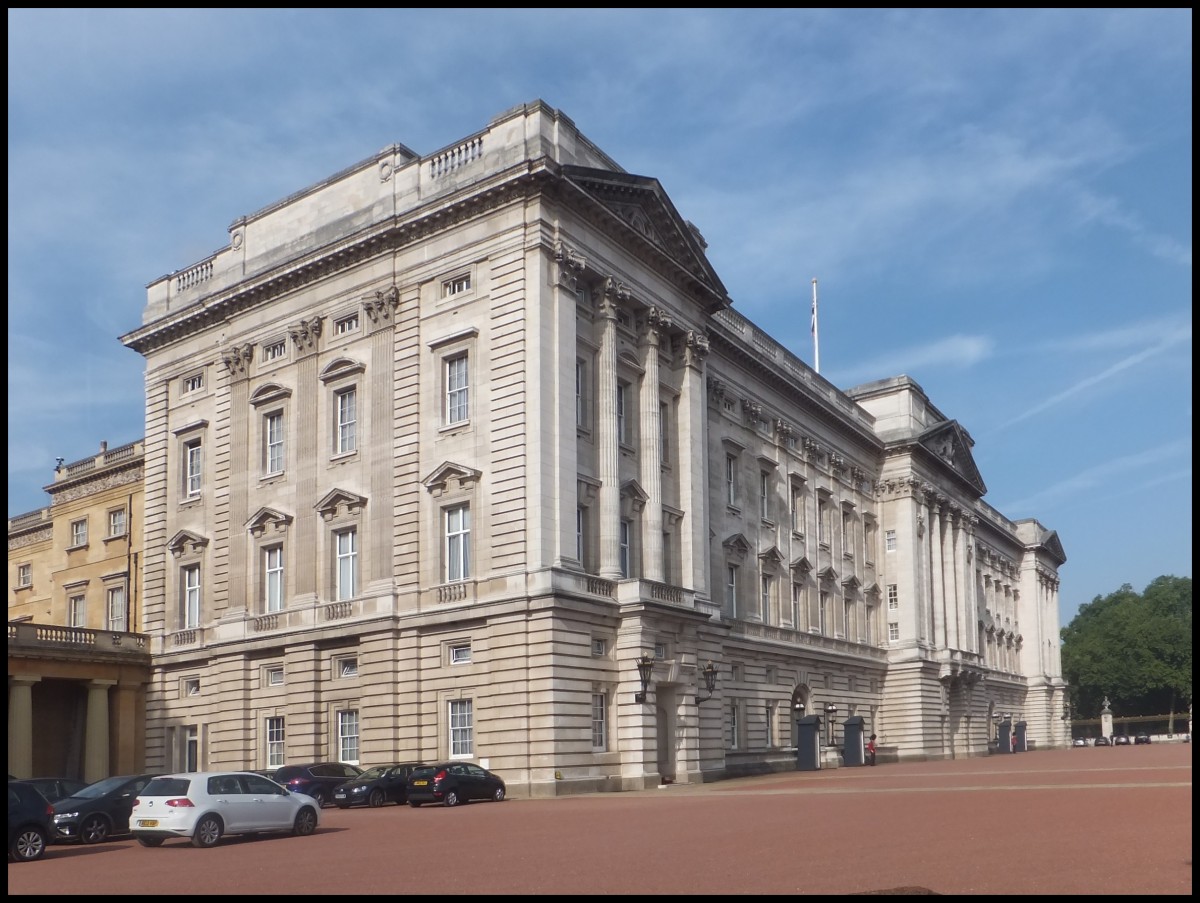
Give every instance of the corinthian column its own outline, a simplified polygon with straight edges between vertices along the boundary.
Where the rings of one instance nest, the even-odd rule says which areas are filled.
[[[707,541],[708,531],[706,395],[704,385],[705,361],[710,349],[706,335],[695,331],[687,333],[684,350],[685,370],[683,376],[679,406],[679,459],[681,500],[686,509],[682,527],[681,551],[683,556],[682,583],[694,589],[698,598],[708,599]]]
[[[642,546],[644,550],[641,573],[649,580],[660,582],[664,581],[662,523],[662,460],[659,384],[660,345],[671,325],[669,317],[657,308],[651,308],[646,316],[644,373],[640,399],[640,477],[647,499],[644,510]]]
[[[596,390],[599,473],[601,484],[599,492],[600,577],[613,580],[620,578],[619,541],[620,500],[618,477],[618,448],[616,396],[618,390],[616,332],[618,294],[625,291],[611,276],[605,282],[599,298],[598,311],[602,321]]]
[[[944,560],[943,552],[941,506],[937,500],[930,500],[930,535],[931,579],[934,631],[933,643],[937,649],[947,648],[945,619]]]

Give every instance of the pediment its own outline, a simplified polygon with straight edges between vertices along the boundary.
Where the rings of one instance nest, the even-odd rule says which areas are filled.
[[[880,596],[882,593],[881,587],[875,582],[873,581],[866,585],[863,590],[864,595],[871,597]]]
[[[208,538],[188,530],[179,530],[166,545],[168,549],[176,558],[184,554],[201,552],[209,542]]]
[[[450,461],[445,461],[422,481],[424,486],[435,495],[440,495],[448,492],[469,490],[474,488],[482,476],[482,472],[473,468]]]
[[[292,523],[294,517],[269,507],[262,507],[246,524],[247,529],[255,536],[260,536],[268,530],[283,530]]]
[[[857,575],[851,574],[842,579],[841,584],[843,587],[849,590],[858,590],[862,585]]]
[[[314,507],[323,517],[328,518],[344,513],[348,514],[357,512],[365,506],[368,498],[346,490],[335,488],[325,495]]]
[[[643,504],[648,500],[649,496],[636,480],[630,479],[621,484],[621,493],[622,497],[628,497]]]
[[[758,559],[765,564],[770,564],[779,565],[786,559],[775,545],[759,553]]]
[[[1056,559],[1056,564],[1060,566],[1066,562],[1067,558],[1058,535],[1056,531],[1049,530],[1044,533],[1040,539],[1040,546],[1047,554]]]
[[[342,357],[336,359],[323,368],[319,376],[321,382],[326,382],[347,376],[361,373],[365,371],[365,365],[357,361]]]
[[[836,582],[838,580],[839,576],[836,570],[831,566],[827,566],[818,572],[818,579],[823,582],[832,583]]]
[[[970,450],[974,443],[967,431],[956,421],[948,420],[935,425],[917,437],[918,444],[941,461],[975,490],[980,498],[987,493],[987,489]]]
[[[289,398],[292,393],[292,389],[273,383],[268,383],[255,390],[251,395],[249,401],[251,405],[256,407],[280,401]]]
[[[611,170],[568,165],[561,168],[564,178],[601,206],[627,230],[643,239],[685,271],[695,284],[712,298],[709,313],[728,305],[728,293],[706,255],[706,243],[695,226],[681,217],[658,180]]]
[[[790,568],[799,574],[802,578],[812,571],[812,563],[804,555],[792,561]]]
[[[751,546],[742,533],[735,533],[728,537],[722,544],[723,548],[730,554],[741,560],[751,550]]]

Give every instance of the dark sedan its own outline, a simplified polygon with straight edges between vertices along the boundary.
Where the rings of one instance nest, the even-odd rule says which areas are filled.
[[[71,796],[82,790],[88,786],[88,782],[66,778],[41,777],[21,780],[21,783],[36,787],[49,802],[53,803]]]
[[[379,807],[390,801],[402,806],[407,800],[406,786],[408,778],[413,771],[427,766],[417,763],[406,763],[373,767],[364,771],[361,775],[340,785],[334,790],[333,801],[340,808],[345,809],[357,805],[364,805],[370,807]]]
[[[1113,739],[1113,745],[1132,745],[1131,739],[1128,735],[1122,734],[1118,734]]]
[[[498,775],[475,764],[463,762],[451,762],[416,769],[409,778],[406,789],[408,804],[415,808],[425,803],[441,803],[448,807],[475,800],[504,801],[506,794],[505,782]]]
[[[129,818],[138,793],[156,774],[114,776],[92,784],[72,795],[55,803],[54,823],[57,842],[100,843],[115,835],[129,834]]]
[[[35,861],[43,857],[47,845],[54,835],[53,818],[54,810],[49,801],[34,787],[27,782],[9,780],[9,836],[8,859],[13,862]]]
[[[1107,737],[1102,736],[1095,738],[1094,743],[1094,747],[1107,747],[1112,745]]]
[[[285,786],[290,790],[308,795],[323,807],[333,802],[333,793],[338,786],[359,776],[363,771],[359,768],[349,764],[334,762],[324,762],[299,765],[285,765],[276,770],[272,779],[277,783]]]
[[[1134,739],[1134,744],[1137,745],[1151,744],[1151,738],[1149,734],[1143,732],[1136,735]]]

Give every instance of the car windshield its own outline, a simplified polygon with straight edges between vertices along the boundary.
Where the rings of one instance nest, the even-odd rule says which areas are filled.
[[[286,766],[274,771],[273,779],[282,783],[291,779],[304,773],[304,769],[298,766]]]
[[[93,799],[101,797],[119,789],[129,781],[128,777],[122,776],[105,779],[90,785],[83,789],[76,792],[74,796],[78,798]]]
[[[426,777],[436,771],[436,767],[432,766],[423,766],[413,770],[410,775],[410,777]]]
[[[375,766],[363,772],[354,780],[367,780],[380,778],[385,776],[392,766]]]
[[[172,797],[186,796],[190,785],[190,780],[185,778],[157,778],[151,780],[138,795],[144,797],[168,796]]]

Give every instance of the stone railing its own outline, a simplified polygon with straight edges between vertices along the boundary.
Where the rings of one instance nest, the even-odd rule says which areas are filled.
[[[729,625],[731,635],[752,639],[758,639],[790,645],[841,653],[884,661],[887,655],[887,650],[879,647],[792,629],[739,620],[730,620]]]
[[[176,291],[183,291],[204,283],[213,276],[214,262],[211,258],[174,275]]]
[[[10,653],[19,650],[44,652],[49,655],[74,652],[99,653],[127,656],[140,659],[149,656],[147,637],[143,634],[115,631],[105,631],[54,625],[45,625],[28,622],[10,622],[8,626],[8,643]]]
[[[434,155],[429,162],[429,173],[431,178],[440,178],[448,174],[456,169],[482,157],[483,153],[483,136],[478,136],[461,144]]]

